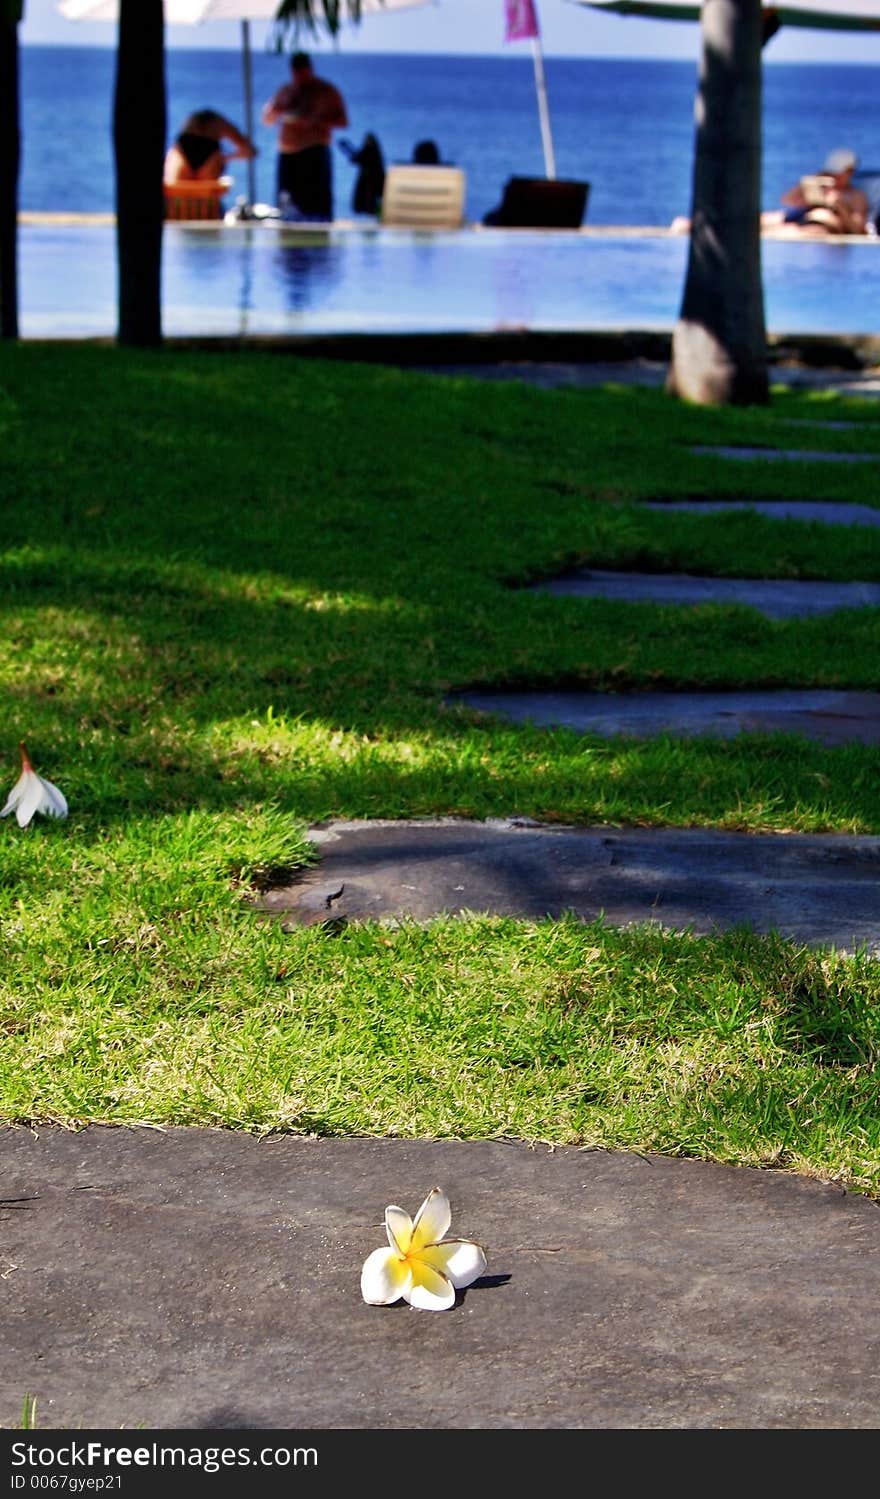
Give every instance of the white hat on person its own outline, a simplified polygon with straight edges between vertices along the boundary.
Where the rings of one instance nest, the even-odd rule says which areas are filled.
[[[824,170],[835,175],[840,174],[857,166],[858,159],[855,153],[847,148],[837,148],[829,153],[825,161]]]

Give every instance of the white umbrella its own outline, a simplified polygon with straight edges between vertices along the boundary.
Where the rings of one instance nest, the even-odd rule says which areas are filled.
[[[763,6],[763,13],[780,25],[819,29],[880,31],[880,0],[798,0],[793,4],[781,2]],[[699,0],[654,0],[571,0],[575,4],[619,14],[671,20],[699,20],[701,11]]]
[[[165,0],[164,8],[166,24],[196,24],[211,20],[275,20],[280,0]],[[116,20],[118,16],[118,0],[61,0],[57,8],[61,14],[72,20]],[[361,0],[362,14],[376,13],[428,4],[432,0]]]
[[[164,0],[164,17],[166,24],[197,24],[213,20],[237,20],[241,21],[245,131],[249,138],[253,137],[253,98],[250,20],[275,20],[280,0]],[[118,0],[59,0],[57,7],[60,14],[73,21],[118,20]],[[361,0],[361,11],[363,15],[426,5],[432,0]],[[248,201],[253,202],[256,195],[254,162],[248,160]]]

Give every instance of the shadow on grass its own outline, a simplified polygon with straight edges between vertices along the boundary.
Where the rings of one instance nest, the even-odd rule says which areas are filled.
[[[0,422],[5,444],[0,490],[16,501],[1,578],[6,610],[6,721],[12,741],[25,736],[45,773],[63,782],[84,814],[99,806],[103,828],[138,810],[233,809],[256,800],[279,802],[304,821],[335,815],[422,815],[438,809],[476,816],[523,811],[553,819],[776,820],[782,825],[876,825],[867,756],[756,739],[739,747],[596,741],[559,731],[520,729],[442,710],[442,697],[457,686],[571,681],[600,691],[631,686],[879,686],[880,611],[774,624],[740,610],[690,611],[513,595],[498,580],[571,555],[682,567],[712,535],[711,523],[638,512],[632,501],[655,494],[803,492],[803,474],[745,475],[712,458],[695,465],[688,443],[773,429],[772,415],[691,411],[645,391],[545,392],[513,387],[480,388],[394,370],[255,356],[138,355],[36,347],[0,355]],[[717,566],[730,566],[732,536],[741,552],[757,524],[738,516],[713,544]],[[783,571],[818,565],[817,538],[798,559],[797,530],[788,530],[787,552],[764,560]],[[828,496],[857,497],[856,480],[839,472],[822,481]],[[838,555],[851,568],[854,541],[842,538]]]

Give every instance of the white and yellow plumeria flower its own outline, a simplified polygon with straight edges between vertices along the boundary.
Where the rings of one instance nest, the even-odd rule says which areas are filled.
[[[360,1287],[364,1300],[371,1305],[389,1305],[402,1298],[414,1308],[442,1311],[454,1306],[456,1290],[469,1286],[486,1270],[487,1260],[482,1247],[470,1241],[451,1239],[442,1242],[452,1220],[449,1200],[440,1188],[433,1188],[420,1207],[414,1221],[401,1207],[390,1205],[385,1210],[385,1225],[390,1247],[376,1249],[363,1264]]]
[[[63,793],[52,783],[36,773],[30,760],[25,743],[21,742],[19,746],[22,766],[21,775],[9,795],[6,804],[0,812],[0,817],[4,817],[14,811],[20,827],[25,828],[37,812],[51,817],[62,818],[68,815],[68,805]]]

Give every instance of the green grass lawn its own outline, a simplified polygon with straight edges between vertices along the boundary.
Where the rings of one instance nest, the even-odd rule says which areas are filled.
[[[877,749],[821,747],[781,736],[738,741],[608,740],[492,722],[442,704],[448,691],[477,684],[578,684],[595,689],[796,685],[880,689],[880,610],[777,622],[740,607],[677,608],[534,596],[512,586],[580,561],[613,567],[793,578],[880,579],[880,534],[736,515],[724,519],[640,510],[639,500],[683,497],[820,498],[880,505],[873,465],[735,463],[690,452],[705,442],[880,453],[880,410],[868,403],[778,393],[768,411],[688,409],[651,390],[549,390],[269,355],[155,354],[29,344],[0,347],[0,489],[4,506],[1,765],[13,785],[19,738],[71,803],[67,822],[0,823],[0,1117],[9,1120],[196,1122],[252,1129],[541,1138],[790,1166],[880,1194],[879,964],[738,933],[713,939],[487,919],[284,933],[249,910],[248,892],[309,859],[308,823],[332,816],[519,815],[581,823],[698,824],[739,829],[880,832]],[[797,425],[804,417],[858,421],[846,432]]]

